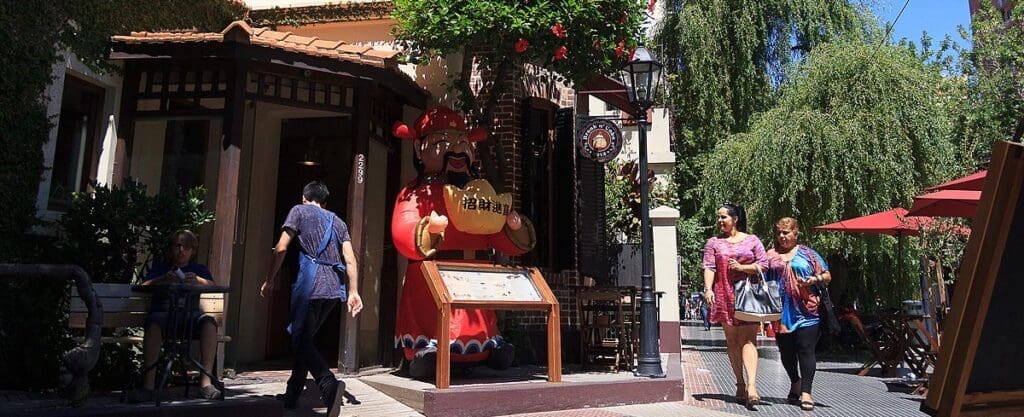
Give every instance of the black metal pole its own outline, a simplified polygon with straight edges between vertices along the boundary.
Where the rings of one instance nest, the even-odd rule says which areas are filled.
[[[646,126],[646,109],[641,108],[638,114],[638,123],[639,143],[641,211],[642,245],[641,253],[642,269],[641,283],[640,352],[637,369],[634,375],[655,378],[662,378],[666,376],[663,370],[659,351],[657,321],[651,269],[652,233],[650,221],[647,145]]]

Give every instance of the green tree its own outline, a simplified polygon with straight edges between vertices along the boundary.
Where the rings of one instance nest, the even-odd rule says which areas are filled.
[[[698,0],[684,2],[675,13],[668,13],[656,35],[658,52],[667,64],[669,93],[667,107],[672,111],[678,164],[677,177],[681,184],[681,215],[693,216],[702,205],[696,188],[704,162],[702,157],[727,135],[747,131],[753,115],[772,107],[776,96],[776,88],[786,80],[789,63],[797,62],[821,43],[838,37],[861,38],[873,27],[868,14],[846,1],[814,0]]]
[[[953,125],[943,111],[939,72],[926,66],[913,52],[904,47],[870,45],[854,41],[842,41],[818,46],[781,89],[776,107],[754,117],[750,132],[732,135],[710,153],[701,190],[706,212],[713,209],[714,202],[729,200],[745,202],[753,232],[768,237],[775,219],[790,215],[801,220],[803,240],[834,259],[851,266],[846,286],[847,300],[857,300],[864,306],[873,306],[878,299],[889,305],[911,295],[915,288],[914,257],[907,256],[901,264],[896,258],[896,240],[890,237],[871,237],[815,232],[813,226],[908,205],[921,189],[948,177],[954,166],[954,147],[949,138]],[[902,282],[895,279],[900,264],[906,266]]]
[[[973,45],[972,50],[959,50],[961,75],[959,88],[952,91],[951,98],[954,102],[951,109],[957,118],[955,137],[960,140],[960,155],[969,166],[965,167],[966,172],[987,166],[991,153],[992,144],[999,140],[1019,140],[1024,133],[1024,46],[1024,3],[1019,2],[1005,15],[989,2],[982,1],[980,10],[973,17],[970,34],[961,27],[961,34],[967,42]]]

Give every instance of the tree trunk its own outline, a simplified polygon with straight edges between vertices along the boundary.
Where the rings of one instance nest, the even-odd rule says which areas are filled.
[[[89,392],[88,375],[97,362],[100,353],[103,310],[94,290],[89,275],[80,267],[76,265],[19,264],[0,264],[0,279],[27,279],[72,280],[87,308],[88,312],[85,329],[85,340],[79,345],[66,352],[63,356],[63,364],[61,368],[61,381],[67,381],[64,387],[66,396],[74,406],[84,404]]]

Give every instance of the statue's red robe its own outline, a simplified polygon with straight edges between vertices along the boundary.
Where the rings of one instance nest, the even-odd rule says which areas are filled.
[[[513,231],[506,225],[497,233],[486,235],[477,235],[461,232],[450,223],[442,235],[430,235],[426,230],[431,210],[440,215],[449,215],[445,205],[443,182],[435,181],[421,184],[411,183],[401,190],[396,200],[392,223],[392,239],[399,252],[409,259],[398,314],[395,338],[396,346],[403,348],[406,360],[412,360],[415,352],[436,340],[437,324],[437,309],[421,269],[421,261],[430,258],[439,251],[452,250],[482,250],[493,248],[502,253],[513,255],[521,254],[532,249],[536,241],[533,225],[523,216],[521,229]],[[493,310],[465,309],[454,309],[451,316],[450,335],[453,362],[475,362],[485,360],[489,355],[489,349],[495,346],[495,337],[500,335]]]

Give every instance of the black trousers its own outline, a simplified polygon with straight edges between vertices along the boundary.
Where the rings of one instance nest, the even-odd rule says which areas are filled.
[[[329,388],[336,379],[328,366],[313,343],[314,336],[332,312],[341,302],[337,299],[314,299],[309,301],[302,332],[292,335],[291,340],[293,352],[295,356],[292,372],[287,384],[289,392],[300,393],[304,387],[307,373],[312,375],[323,395],[325,389]]]
[[[801,381],[801,391],[810,394],[816,367],[816,359],[815,350],[820,334],[820,325],[801,328],[791,333],[777,333],[776,337],[777,345],[779,349],[782,363],[792,382]]]

